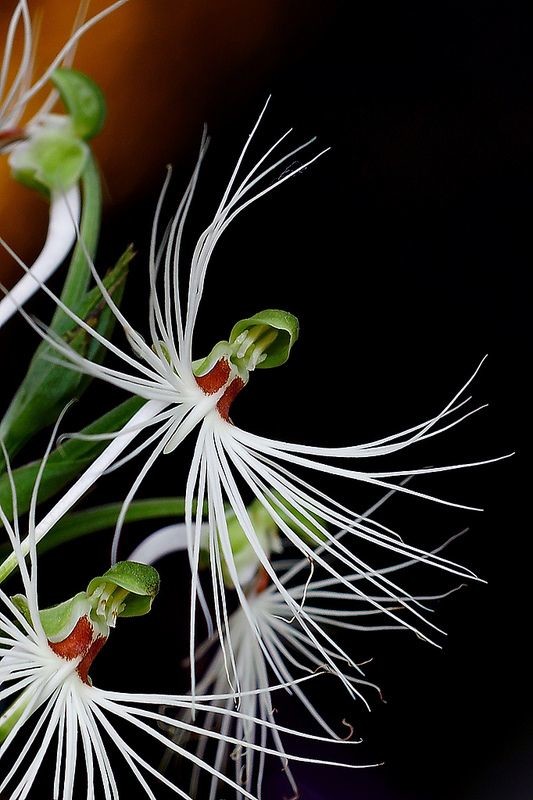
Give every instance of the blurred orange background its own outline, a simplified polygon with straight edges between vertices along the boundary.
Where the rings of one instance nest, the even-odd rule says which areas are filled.
[[[89,74],[102,86],[109,104],[106,127],[94,145],[105,179],[105,204],[118,206],[143,188],[157,174],[161,174],[166,163],[177,159],[185,147],[197,140],[202,123],[224,103],[233,103],[257,81],[272,64],[283,59],[308,26],[316,26],[323,3],[287,2],[283,0],[225,0],[221,2],[206,0],[131,0],[88,32],[79,45],[74,65]],[[0,233],[26,261],[31,261],[38,252],[46,230],[47,206],[38,196],[12,182],[5,157],[0,157]],[[67,40],[75,17],[78,3],[61,0],[29,1],[32,18],[38,21],[39,34],[34,75],[39,76]],[[16,2],[11,0],[0,7],[0,40],[3,49],[7,27]],[[14,281],[19,270],[7,259],[0,255],[0,276],[8,285]],[[89,6],[89,17],[110,5],[109,0],[95,0]],[[27,111],[35,110],[45,93]]]

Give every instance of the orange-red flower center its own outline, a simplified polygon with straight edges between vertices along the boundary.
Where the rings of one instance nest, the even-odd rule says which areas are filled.
[[[90,684],[88,673],[95,658],[107,640],[105,636],[98,635],[88,617],[84,616],[79,619],[71,633],[66,638],[59,642],[49,642],[49,646],[57,655],[66,660],[74,660],[82,656],[76,670],[83,683]]]
[[[218,360],[210,371],[204,375],[196,378],[198,384],[204,393],[208,395],[215,394],[227,384],[231,374],[231,368],[227,359],[223,358]],[[229,421],[229,414],[232,403],[235,398],[245,385],[244,381],[240,377],[236,377],[226,386],[225,390],[217,403],[217,409],[220,415],[225,421]]]

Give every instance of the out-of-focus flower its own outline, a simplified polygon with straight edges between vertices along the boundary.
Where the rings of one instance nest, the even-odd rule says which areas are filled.
[[[80,3],[71,36],[63,45],[53,59],[38,77],[33,75],[33,63],[37,44],[34,34],[27,0],[18,0],[11,18],[4,47],[0,72],[0,149],[10,151],[14,148],[15,143],[26,138],[28,128],[43,120],[51,110],[58,97],[56,90],[51,91],[38,110],[29,121],[23,121],[28,104],[35,96],[45,88],[53,73],[58,67],[71,65],[78,42],[92,27],[129,1],[117,0],[88,20],[84,21],[87,3]],[[15,42],[18,35],[23,36],[23,45],[18,65],[13,63],[15,56]]]
[[[224,735],[233,730],[239,739],[265,744],[268,731],[257,726],[247,718],[258,717],[275,724],[274,706],[280,707],[280,698],[273,698],[268,688],[275,680],[287,685],[286,692],[298,698],[305,710],[333,741],[342,741],[346,736],[346,730],[337,733],[314,704],[300,680],[303,675],[312,676],[324,671],[338,678],[352,698],[357,696],[370,709],[362,689],[370,687],[378,691],[378,687],[365,680],[362,669],[336,640],[335,629],[362,631],[410,630],[418,634],[425,625],[437,629],[419,610],[429,611],[426,602],[442,599],[459,587],[440,594],[412,596],[391,581],[390,575],[417,564],[417,560],[404,561],[366,573],[346,574],[346,580],[358,589],[358,593],[344,590],[333,577],[316,578],[313,564],[301,558],[274,562],[279,579],[299,607],[299,613],[290,616],[287,605],[262,568],[247,588],[249,615],[240,607],[225,620],[224,637],[197,685],[197,691],[221,695],[230,687],[243,692],[238,706],[245,716],[242,720],[223,719],[221,730]],[[216,747],[215,766],[221,771],[230,759],[234,762],[235,780],[261,797],[265,766],[265,754],[230,747],[222,739]],[[130,555],[152,564],[170,552],[182,549],[186,540],[186,525],[164,527],[149,537]],[[296,782],[285,756],[283,737],[273,729],[273,741],[295,798],[299,796]],[[205,641],[195,654],[199,663],[212,651],[218,636]],[[214,800],[220,790],[218,779],[213,775],[210,784],[209,800]],[[197,797],[201,773],[195,768],[190,790]],[[205,757],[209,742],[200,739],[196,748],[197,755]],[[215,722],[215,716],[208,712],[203,723],[210,728]],[[419,629],[406,621],[412,611]],[[366,517],[385,501],[386,497],[367,512]],[[224,704],[227,709],[232,707],[231,695]],[[434,551],[434,556],[446,546],[447,542]],[[259,694],[252,693],[253,688],[262,689]],[[335,535],[341,539],[345,532],[341,531]],[[342,724],[352,730],[345,718]]]
[[[84,126],[73,114],[59,115],[50,113],[60,94],[64,100],[72,97],[71,87],[73,78],[79,82],[85,104],[94,107],[98,91],[94,84],[88,89],[88,79],[63,69],[71,64],[80,38],[96,24],[129,0],[119,0],[85,22],[86,3],[81,3],[71,36],[40,76],[34,79],[33,70],[36,42],[27,0],[19,0],[13,12],[7,34],[0,71],[0,153],[8,154],[12,174],[18,180],[46,194],[50,201],[48,234],[44,246],[32,267],[32,275],[25,275],[0,303],[0,328],[38,288],[38,281],[46,281],[65,258],[76,239],[76,226],[80,213],[80,199],[79,180],[89,157],[89,149],[85,140],[98,133],[103,121],[103,101],[98,104],[96,125]],[[28,103],[45,88],[50,79],[55,85],[31,120],[24,120]],[[22,35],[23,44],[18,65],[13,64],[17,35]]]

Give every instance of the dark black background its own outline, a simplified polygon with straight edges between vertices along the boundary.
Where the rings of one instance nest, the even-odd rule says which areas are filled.
[[[344,772],[308,767],[296,769],[305,800],[528,800],[533,797],[533,720],[528,649],[530,634],[530,517],[525,514],[528,486],[519,487],[521,476],[530,474],[524,446],[530,363],[529,295],[533,112],[531,31],[522,5],[483,2],[295,4],[292,13],[302,14],[301,29],[267,73],[250,69],[238,74],[225,96],[213,97],[208,122],[213,137],[191,222],[191,237],[209,219],[242,144],[268,93],[273,98],[253,152],[257,155],[290,125],[296,142],[317,134],[319,145],[333,148],[318,163],[256,205],[229,230],[211,264],[197,340],[198,356],[227,334],[235,320],[268,306],[286,308],[299,316],[302,330],[289,364],[278,371],[257,373],[233,408],[234,421],[250,430],[307,442],[345,444],[379,438],[433,415],[466,380],[486,352],[490,355],[472,388],[475,399],[491,406],[459,429],[396,462],[376,463],[376,470],[485,459],[518,450],[511,461],[418,481],[416,487],[463,503],[484,506],[484,514],[454,510],[408,498],[395,498],[383,513],[409,542],[429,548],[466,526],[470,531],[451,547],[448,555],[471,566],[489,585],[472,585],[438,606],[438,620],[449,632],[441,652],[405,635],[362,637],[350,643],[356,655],[376,657],[367,674],[382,687],[388,704],[375,703],[372,714],[351,705],[332,681],[316,691],[334,718],[354,720],[367,741],[360,759],[386,761],[379,770]],[[176,666],[186,651],[187,574],[184,563],[174,558],[162,566],[164,589],[154,617],[118,634],[95,670],[95,679],[107,685],[171,688]],[[124,306],[139,326],[145,322],[147,244],[151,219],[165,164],[147,195],[113,214],[104,230],[100,260],[109,264],[132,238],[140,250]],[[148,480],[141,494],[182,492],[185,467],[178,455]],[[33,341],[18,322],[10,328],[17,348],[2,346],[6,382],[23,374],[19,353]],[[82,585],[92,569],[105,569],[108,552],[94,541],[83,548]],[[195,145],[176,155],[174,191],[176,199],[195,160]],[[112,392],[93,393],[73,414],[81,423],[112,401]],[[133,471],[109,479],[98,496],[120,499]],[[336,488],[359,509],[375,496],[351,485]],[[287,791],[275,764],[266,797],[279,800]],[[181,639],[166,631],[169,608],[176,608]],[[427,570],[419,580],[426,590],[447,585]],[[285,718],[296,723],[298,710],[291,709]],[[47,555],[50,572],[59,563]],[[44,317],[45,303],[32,306]],[[129,668],[117,671],[120,657]]]

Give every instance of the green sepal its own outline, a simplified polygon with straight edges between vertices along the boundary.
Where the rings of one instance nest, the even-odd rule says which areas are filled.
[[[38,499],[42,502],[60,492],[66,484],[81,474],[109,444],[109,440],[87,441],[70,438],[50,454],[44,471]],[[142,406],[146,402],[143,398],[132,397],[84,428],[81,433],[85,435],[106,434],[121,429]],[[17,492],[18,512],[21,516],[28,511],[32,493],[41,462],[35,461],[13,470],[13,476]],[[12,495],[8,476],[4,474],[0,478],[0,504],[8,518],[12,520]]]
[[[233,557],[241,585],[246,585],[254,578],[260,566],[260,562],[245,531],[231,508],[226,508],[226,519],[229,538]],[[262,547],[268,556],[281,551],[281,546],[278,528],[271,516],[257,498],[247,508],[250,521]],[[200,569],[206,568],[209,564],[209,556],[208,541],[204,539],[201,543],[200,558]],[[222,556],[222,571],[225,584],[229,588],[234,588],[234,583],[231,577],[226,560]]]
[[[266,330],[271,329],[277,331],[277,336],[265,351],[266,358],[256,365],[258,369],[270,368],[280,366],[288,360],[292,347],[299,337],[299,323],[297,318],[288,312],[275,309],[266,309],[247,319],[243,319],[234,325],[229,338],[229,343],[234,344],[235,340],[246,330],[258,325],[266,325]]]
[[[27,187],[37,189],[43,193],[66,190],[79,180],[89,158],[89,147],[85,142],[66,130],[41,131],[14,150],[10,158],[10,164],[14,178]]]
[[[80,618],[90,613],[90,605],[86,592],[81,592],[68,600],[49,608],[38,611],[40,620],[47,638],[52,641],[62,641],[71,633]],[[27,598],[20,593],[11,597],[12,601],[30,625],[32,625],[32,621]]]
[[[150,611],[153,601],[158,593],[160,585],[160,579],[157,570],[151,566],[129,561],[115,563],[103,576],[92,579],[87,588],[87,595],[91,595],[101,587],[105,587],[111,584],[121,588],[129,593],[123,599],[124,607],[119,616],[130,617],[145,615]]]
[[[91,139],[102,130],[106,115],[106,105],[103,93],[99,86],[90,78],[82,72],[71,68],[62,67],[57,69],[52,73],[51,80],[58,92],[72,120],[74,132],[79,137],[85,140]]]
[[[81,617],[89,613],[90,606],[85,592],[81,592],[68,600],[49,608],[41,610],[39,612],[42,625],[48,639],[52,641],[61,641],[67,637],[72,631]]]
[[[285,498],[277,491],[273,491],[280,505],[276,505],[276,511],[284,522],[293,530],[295,534],[312,547],[318,546],[317,539],[321,542],[328,541],[322,530],[299,511]],[[316,520],[319,525],[326,528],[326,523],[317,515],[309,512],[309,516]],[[310,531],[311,535],[306,531]]]
[[[100,630],[103,635],[108,635],[110,625],[114,625],[117,617],[132,617],[145,615],[149,612],[160,587],[159,575],[154,567],[134,562],[126,561],[115,564],[103,575],[91,580],[85,592],[80,592],[67,600],[51,607],[39,611],[40,620],[47,638],[53,642],[59,642],[68,637],[82,617],[87,616]],[[11,598],[28,623],[32,624],[27,597],[18,593]]]
[[[72,398],[79,398],[90,382],[91,378],[77,371],[53,362],[49,359],[60,357],[53,346],[43,342],[36,351],[23,382],[17,391],[0,424],[0,435],[11,457],[38,432],[48,425],[53,424],[64,407]],[[115,322],[115,316],[109,308],[99,288],[95,288],[85,294],[74,310],[77,315],[106,338],[110,338]],[[70,327],[61,337],[75,352],[95,363],[101,363],[105,355],[105,349],[85,329],[70,320]],[[118,306],[122,298],[133,252],[130,247],[103,279],[105,287]]]
[[[22,594],[19,594],[11,596],[11,600],[15,606],[19,611],[27,622],[32,626],[31,613],[30,615],[29,605],[26,597]]]
[[[221,358],[230,359],[231,355],[229,343],[226,341],[219,341],[213,348],[207,357],[196,360],[192,362],[192,367],[194,375],[198,377],[205,375],[210,371]]]
[[[274,309],[267,309],[251,317],[240,321],[234,325],[228,341],[219,341],[212,349],[208,356],[193,362],[192,366],[195,376],[205,375],[220,359],[225,358],[236,368],[241,378],[246,382],[251,370],[262,368],[272,368],[282,365],[288,360],[292,347],[299,335],[299,323],[295,316],[287,312]]]
[[[35,170],[30,168],[26,169],[20,168],[12,172],[12,177],[19,183],[25,187],[40,194],[49,201],[50,199],[50,191],[48,187],[35,178]]]

